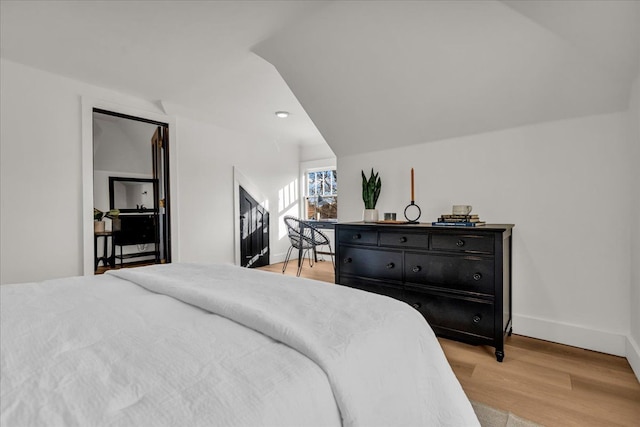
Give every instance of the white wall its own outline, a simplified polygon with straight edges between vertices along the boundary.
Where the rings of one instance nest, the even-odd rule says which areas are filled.
[[[163,114],[153,103],[31,68],[2,59],[0,63],[0,89],[2,93],[0,109],[0,201],[0,283],[4,284],[78,275],[83,274],[83,208],[82,119],[81,100],[89,98],[101,100],[111,105],[121,105],[127,110],[147,111],[155,115]],[[232,165],[238,164],[278,206],[279,189],[298,179],[298,150],[285,150],[278,152],[270,142],[228,132],[214,126],[178,118],[176,138],[169,141],[175,153],[178,173],[172,177],[172,217],[179,223],[173,236],[177,249],[174,254],[174,261],[233,261],[233,229]],[[289,244],[280,239],[277,230],[272,231],[272,253],[285,252]],[[277,223],[278,213],[272,211],[272,223]]]
[[[443,213],[449,212],[452,204],[471,204],[475,213],[489,223],[515,223],[513,255],[513,304],[515,333],[621,355],[625,355],[625,344],[630,322],[629,302],[630,238],[628,225],[631,219],[630,147],[625,114],[612,114],[535,125],[354,156],[338,157],[340,176],[340,221],[361,220],[362,210],[360,171],[375,168],[382,177],[382,189],[377,208],[382,212],[397,212],[400,217],[410,198],[410,168],[415,168],[416,202],[422,209],[421,221],[430,222]]]
[[[180,118],[177,123],[179,139],[178,158],[180,221],[180,235],[181,239],[180,260],[192,262],[234,262],[233,167],[238,168],[267,199],[271,227],[270,236],[271,263],[281,261],[290,245],[283,230],[282,217],[292,205],[280,203],[283,196],[282,190],[298,179],[298,149],[283,149],[279,151],[272,141],[256,141],[244,135],[211,124]],[[293,204],[297,210],[298,201],[294,200]]]
[[[627,357],[638,378],[640,378],[640,166],[640,74],[636,79],[632,89],[629,112],[631,150],[632,154],[630,158],[632,163],[632,191],[631,195],[632,201],[631,240],[631,287],[630,308],[631,318],[630,337],[627,350]]]

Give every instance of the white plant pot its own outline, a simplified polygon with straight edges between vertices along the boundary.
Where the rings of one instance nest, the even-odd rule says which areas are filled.
[[[366,223],[377,222],[378,220],[378,210],[376,209],[364,209],[363,214],[363,221]]]
[[[94,221],[94,232],[96,233],[100,233],[105,231],[105,222],[103,221]]]

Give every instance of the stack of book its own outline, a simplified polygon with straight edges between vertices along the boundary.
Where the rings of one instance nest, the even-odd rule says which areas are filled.
[[[480,220],[478,215],[475,214],[471,215],[442,214],[435,222],[432,222],[432,225],[445,226],[455,226],[470,227],[481,226],[486,224],[486,222]]]

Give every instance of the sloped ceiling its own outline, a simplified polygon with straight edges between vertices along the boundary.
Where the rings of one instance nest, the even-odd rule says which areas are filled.
[[[245,1],[191,1],[187,0],[159,1],[152,0],[136,1],[14,1],[0,0],[0,54],[4,59],[142,98],[160,104],[168,114],[185,116],[257,136],[267,144],[277,141],[278,145],[325,144],[324,140],[282,78],[272,65],[251,52],[251,47],[290,23],[304,18],[326,5],[327,1],[281,1],[277,0]],[[273,113],[285,109],[293,114],[285,121],[277,119]]]
[[[551,120],[626,110],[632,80],[638,73],[640,2],[623,0],[513,1],[478,0],[388,1],[241,1],[1,1],[0,6],[0,55],[5,59],[157,102],[170,114],[183,115],[258,136],[267,143],[329,144],[336,154],[344,155],[442,139]],[[289,110],[293,114],[285,122],[274,117],[275,110]]]
[[[335,153],[339,156],[431,141],[554,120],[626,110],[632,82],[638,73],[640,3],[633,1],[436,1],[414,2],[378,1],[374,2],[336,2],[257,45],[253,50],[276,67]]]

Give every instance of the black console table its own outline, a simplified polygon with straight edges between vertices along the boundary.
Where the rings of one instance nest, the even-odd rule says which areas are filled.
[[[504,337],[512,332],[511,275],[512,224],[474,227],[448,227],[414,224],[338,223],[336,227],[336,283],[385,295],[407,302],[419,311],[438,335],[474,344],[492,345],[499,363],[504,359]]]
[[[158,234],[157,219],[155,214],[132,214],[130,215],[120,215],[120,229],[113,232],[113,244],[120,247],[120,254],[114,249],[113,255],[114,259],[119,259],[121,267],[128,260],[153,257],[154,263],[160,263],[158,245],[159,239]],[[123,246],[143,245],[152,247],[148,250],[138,250],[137,252],[123,253]]]

